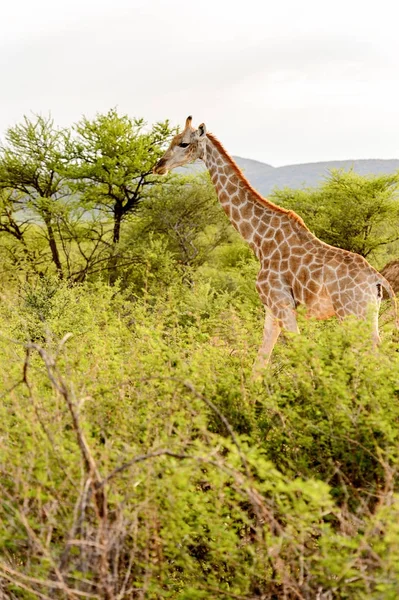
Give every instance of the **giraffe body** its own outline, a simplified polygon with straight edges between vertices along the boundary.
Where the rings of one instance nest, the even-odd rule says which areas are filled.
[[[162,174],[173,168],[200,158],[205,162],[222,207],[235,228],[249,244],[261,263],[256,286],[266,312],[263,340],[256,365],[257,370],[267,362],[282,328],[297,333],[296,308],[300,304],[306,306],[308,315],[320,319],[325,319],[335,315],[340,319],[350,314],[363,319],[371,314],[373,343],[379,344],[378,315],[383,286],[395,303],[393,290],[387,281],[361,256],[326,244],[311,233],[299,216],[268,201],[254,190],[236,164],[216,138],[205,130],[204,124],[194,131],[189,116],[184,131],[173,139],[171,145],[154,169],[155,173]]]

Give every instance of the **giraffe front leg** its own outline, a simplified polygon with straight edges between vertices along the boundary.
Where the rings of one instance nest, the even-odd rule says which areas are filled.
[[[256,380],[261,377],[263,369],[267,366],[275,344],[281,331],[281,327],[278,319],[274,317],[270,310],[266,306],[266,312],[264,326],[262,343],[259,349],[256,361],[255,361],[252,372],[252,380]]]
[[[261,269],[258,276],[257,285],[257,290],[266,310],[263,338],[253,369],[252,379],[256,379],[260,377],[263,369],[268,363],[274,347],[282,328],[290,332],[299,333],[296,317],[294,298],[292,292],[285,282],[279,277],[270,274],[267,270]]]
[[[297,322],[296,313],[294,309],[289,307],[281,312],[280,319],[282,326],[282,328],[286,331],[299,334],[300,333],[299,328]]]
[[[273,314],[270,309],[266,308],[266,314],[263,334],[263,338],[252,372],[252,380],[257,380],[262,376],[262,372],[268,364],[275,344],[281,332],[282,328],[286,331],[299,334],[300,333],[297,322],[295,310],[289,306],[282,307]]]

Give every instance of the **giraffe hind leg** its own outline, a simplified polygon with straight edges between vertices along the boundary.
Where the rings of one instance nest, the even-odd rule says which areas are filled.
[[[379,313],[378,308],[374,313],[372,317],[372,339],[373,347],[376,348],[380,345],[381,341],[381,339],[379,333],[379,324],[378,326]]]
[[[381,339],[379,333],[379,311],[381,303],[382,297],[382,293],[381,284],[377,282],[376,288],[377,286],[377,296],[375,305],[372,310],[371,320],[372,326],[372,337],[373,347],[376,348],[380,345]]]
[[[352,315],[362,320],[370,322],[371,330],[372,345],[375,350],[381,342],[378,323],[379,319],[379,311],[382,293],[380,284],[376,284],[375,290],[369,288],[365,289],[356,296],[345,302],[345,294],[336,292],[331,293],[331,297],[337,318],[341,321],[347,316]]]

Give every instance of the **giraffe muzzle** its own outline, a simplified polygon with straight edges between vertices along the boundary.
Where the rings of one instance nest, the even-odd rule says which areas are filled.
[[[168,168],[164,165],[166,165],[166,161],[164,159],[160,159],[154,167],[152,171],[154,175],[155,174],[160,175],[164,175],[168,173]]]

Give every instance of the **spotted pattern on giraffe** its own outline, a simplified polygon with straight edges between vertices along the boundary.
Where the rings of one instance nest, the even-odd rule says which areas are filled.
[[[154,169],[155,173],[164,174],[168,170],[199,158],[205,162],[222,207],[232,224],[252,248],[260,263],[256,286],[260,297],[266,309],[266,314],[263,341],[258,354],[257,368],[267,363],[282,327],[289,331],[298,332],[295,309],[300,303],[306,306],[308,316],[324,319],[336,315],[340,320],[348,315],[354,315],[363,319],[372,314],[372,336],[374,344],[379,343],[378,315],[381,298],[381,285],[385,288],[392,299],[396,310],[394,293],[390,285],[363,257],[324,243],[312,234],[299,216],[270,202],[255,191],[219,141],[202,126],[197,130],[193,129],[190,116],[183,132],[174,138],[169,148]],[[187,150],[180,149],[176,140],[190,141]]]

